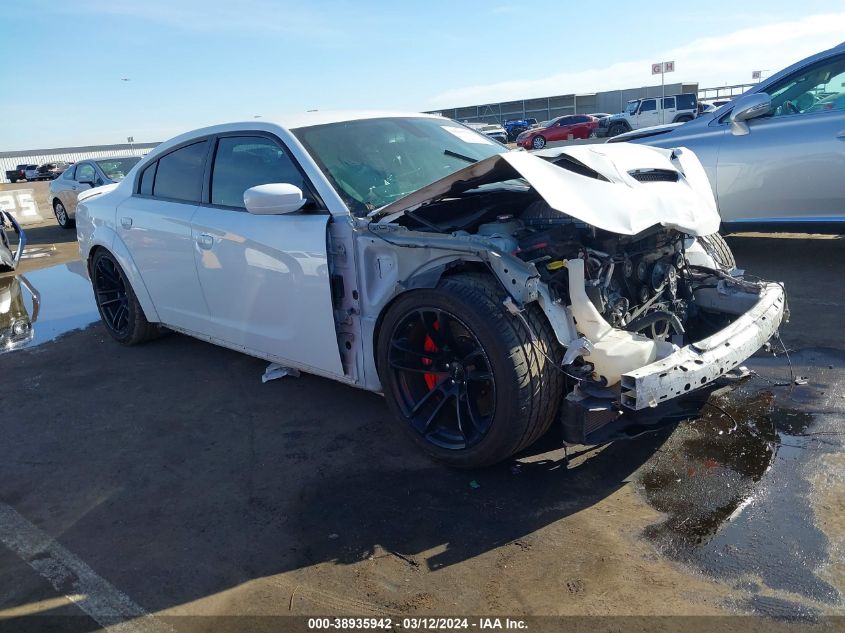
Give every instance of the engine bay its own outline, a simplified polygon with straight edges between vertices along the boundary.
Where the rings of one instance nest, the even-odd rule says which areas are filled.
[[[699,257],[691,257],[688,251],[696,240],[676,230],[657,226],[633,236],[620,235],[599,229],[552,209],[533,189],[516,183],[490,190],[477,189],[459,196],[433,201],[405,214],[396,222],[416,231],[448,233],[458,236],[482,236],[502,251],[534,265],[555,300],[570,306],[568,259],[578,258],[584,261],[585,291],[596,310],[612,327],[681,346],[715,332],[731,321],[733,315],[713,306],[699,305],[696,300],[697,290],[733,283],[755,293],[756,286],[731,277],[727,272],[702,266],[701,247],[697,245]]]

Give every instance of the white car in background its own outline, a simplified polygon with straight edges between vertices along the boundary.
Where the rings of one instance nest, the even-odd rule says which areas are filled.
[[[83,192],[76,212],[78,239],[104,325],[114,339],[129,345],[155,337],[164,327],[258,357],[385,395],[385,401],[411,439],[431,457],[458,467],[477,467],[501,461],[537,440],[562,413],[566,441],[589,442],[599,434],[632,423],[654,423],[678,397],[712,384],[751,355],[778,329],[786,303],[780,284],[746,281],[729,275],[730,253],[715,232],[720,221],[705,173],[693,153],[622,144],[557,148],[538,153],[512,152],[455,121],[424,114],[315,112],[277,124],[265,121],[226,124],[186,133],[155,148],[119,183]]]
[[[59,225],[63,228],[69,229],[74,227],[77,202],[79,194],[93,188],[122,181],[125,176],[139,161],[140,157],[134,156],[84,160],[74,165],[70,165],[60,176],[50,182],[48,197],[56,219]]]

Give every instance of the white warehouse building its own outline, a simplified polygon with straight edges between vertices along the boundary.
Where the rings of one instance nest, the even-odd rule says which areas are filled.
[[[0,182],[7,183],[6,171],[11,171],[21,164],[40,164],[59,161],[74,162],[87,159],[108,158],[123,156],[143,156],[160,143],[139,143],[45,149],[0,152]]]

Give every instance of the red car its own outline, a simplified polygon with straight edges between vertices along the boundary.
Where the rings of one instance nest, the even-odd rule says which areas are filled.
[[[522,133],[518,136],[516,142],[518,146],[528,149],[539,149],[544,148],[547,142],[574,139],[585,139],[589,137],[592,131],[598,127],[599,118],[588,115],[566,115],[552,120],[544,127],[533,128]]]

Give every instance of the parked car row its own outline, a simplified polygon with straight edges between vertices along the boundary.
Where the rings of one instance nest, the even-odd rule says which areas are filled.
[[[15,169],[6,171],[6,178],[12,183],[25,180],[30,181],[53,180],[63,173],[73,162],[57,161],[55,162],[50,162],[39,165],[33,164],[23,164],[17,165]]]

